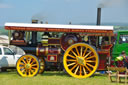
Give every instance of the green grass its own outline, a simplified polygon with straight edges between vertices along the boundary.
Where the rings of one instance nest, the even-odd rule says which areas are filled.
[[[19,76],[16,71],[12,71],[14,72],[0,72],[0,85],[124,85],[124,83],[122,83],[118,84],[114,82],[110,82],[107,76],[108,75],[103,74],[105,75],[101,74],[103,75],[99,74],[94,74],[92,77],[84,79],[78,79],[71,77],[65,73],[61,72],[52,71],[52,72],[45,71],[44,74],[38,74],[37,76],[30,78],[24,78]]]

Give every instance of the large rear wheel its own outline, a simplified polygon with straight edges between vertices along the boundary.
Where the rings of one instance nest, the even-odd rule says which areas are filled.
[[[37,75],[37,74],[39,70],[39,65],[40,67],[38,59],[33,55],[24,55],[18,59],[16,67],[17,69],[18,74],[23,77],[32,77],[36,75]]]
[[[87,44],[83,43],[79,43],[75,44],[69,47],[65,52],[63,60],[64,67],[66,70],[68,74],[76,78],[85,78],[91,76],[97,69],[99,61],[98,55],[94,48],[91,46]]]

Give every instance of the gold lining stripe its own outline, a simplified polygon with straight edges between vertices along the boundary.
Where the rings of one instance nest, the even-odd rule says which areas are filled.
[[[48,47],[46,47],[46,56],[48,53]]]
[[[38,55],[39,50],[39,47],[36,47],[36,54],[38,57],[39,53]]]

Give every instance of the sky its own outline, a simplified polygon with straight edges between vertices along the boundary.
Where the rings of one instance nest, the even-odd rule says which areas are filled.
[[[69,24],[69,22],[72,22],[72,24],[86,24],[91,23],[96,24],[97,14],[97,9],[98,7],[102,7],[101,14],[101,26],[103,22],[104,23],[124,23],[128,24],[128,5],[128,0],[0,0],[0,26],[4,26],[5,23],[8,22],[28,23],[31,23],[32,18],[33,19],[37,19],[44,22],[48,22],[50,24]]]

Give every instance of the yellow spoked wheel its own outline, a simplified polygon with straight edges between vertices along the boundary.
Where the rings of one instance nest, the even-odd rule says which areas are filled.
[[[38,59],[33,55],[24,55],[18,59],[16,67],[17,69],[18,74],[22,76],[23,77],[32,77],[34,76],[38,73],[39,69],[39,65],[40,67]]]
[[[45,62],[44,58],[40,57],[39,56],[40,67],[39,74],[42,74],[44,72],[45,66]]]
[[[76,44],[75,44],[69,47],[65,52],[63,60],[64,67],[68,74],[76,78],[86,78],[92,75],[96,70],[98,66],[99,62],[98,54],[97,53],[94,48],[93,49],[90,45],[83,43],[78,43]]]

